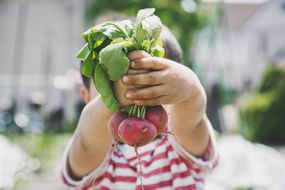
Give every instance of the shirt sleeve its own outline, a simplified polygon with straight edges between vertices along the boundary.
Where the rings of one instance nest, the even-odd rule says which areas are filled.
[[[73,179],[69,172],[68,167],[68,155],[73,139],[74,138],[71,138],[64,152],[62,163],[61,172],[61,176],[63,183],[70,187],[83,187],[87,184],[92,183],[96,180],[96,178],[103,174],[108,163],[110,155],[109,155],[111,151],[108,153],[102,162],[97,168],[87,175],[82,177],[80,180],[77,180]]]
[[[195,169],[197,169],[203,172],[208,172],[215,168],[218,163],[219,158],[218,153],[215,135],[211,124],[207,119],[207,127],[210,134],[210,139],[207,147],[205,152],[202,157],[197,157],[193,155],[186,150],[182,146],[179,142],[179,140],[172,135],[169,135],[169,141],[175,151],[187,162],[189,166]]]

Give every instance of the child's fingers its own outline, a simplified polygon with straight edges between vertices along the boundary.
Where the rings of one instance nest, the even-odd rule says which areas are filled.
[[[128,90],[125,95],[127,99],[135,100],[146,99],[150,99],[157,98],[163,95],[165,95],[165,89],[164,85],[155,85],[157,86],[152,86],[144,88],[133,90]]]
[[[164,63],[163,59],[155,57],[151,57],[147,58],[144,58],[138,59],[134,61],[131,62],[131,68],[133,69],[137,69],[154,70],[161,70],[166,68],[169,66],[165,63]]]
[[[164,105],[169,104],[170,101],[168,96],[163,95],[161,96],[156,98],[150,99],[145,99],[131,101],[135,104],[138,105],[149,106]]]
[[[151,55],[146,52],[142,50],[136,50],[134,51],[133,51],[128,54],[128,58],[133,61],[134,60],[146,57],[151,57]]]
[[[127,86],[127,90],[139,89],[148,87],[150,86],[144,85],[125,85]]]
[[[157,72],[151,72],[144,74],[139,74],[127,75],[122,78],[123,83],[127,84],[128,85],[155,85],[164,83],[166,80],[165,74],[161,71]]]
[[[143,69],[144,70],[139,70],[129,69],[128,74],[143,74],[149,72],[149,70]]]

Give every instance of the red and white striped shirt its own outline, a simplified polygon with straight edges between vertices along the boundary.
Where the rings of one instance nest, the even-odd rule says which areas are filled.
[[[199,190],[204,188],[204,174],[212,169],[216,166],[218,159],[214,134],[211,126],[209,122],[208,128],[210,132],[210,139],[208,147],[204,155],[203,159],[195,157],[185,150],[171,134],[166,138],[158,138],[148,145],[138,148],[139,154],[141,158],[141,168],[133,147],[123,144],[117,144],[115,148],[109,152],[105,159],[98,168],[88,175],[84,177],[79,181],[72,179],[66,169],[69,146],[66,148],[62,174],[63,181],[69,186],[77,190],[132,190],[138,190],[142,189],[147,190]],[[139,170],[142,173],[139,175]]]

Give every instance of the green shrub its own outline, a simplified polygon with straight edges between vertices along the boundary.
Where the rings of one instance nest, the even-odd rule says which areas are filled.
[[[267,67],[263,75],[263,78],[261,84],[259,88],[259,92],[262,93],[268,92],[280,89],[283,85],[284,88],[285,78],[285,68],[283,68],[270,66],[268,67]]]
[[[247,102],[240,112],[243,125],[241,129],[242,133],[250,140],[267,144],[285,144],[285,69],[271,66],[265,70],[264,76],[259,89],[257,93],[251,98]]]

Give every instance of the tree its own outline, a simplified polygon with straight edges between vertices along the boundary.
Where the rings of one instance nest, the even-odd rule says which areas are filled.
[[[185,65],[191,67],[190,50],[192,42],[196,32],[206,23],[206,16],[204,12],[202,12],[201,5],[200,1],[186,0],[179,1],[175,0],[122,0],[118,1],[110,0],[88,0],[86,8],[86,16],[87,22],[90,22],[109,11],[116,11],[124,13],[131,16],[135,16],[139,9],[153,7],[157,9],[155,14],[159,16],[164,24],[170,28],[177,38],[183,50],[184,54],[183,58]],[[197,8],[195,12],[187,12],[187,10],[183,9],[181,5],[181,1],[190,2],[195,3],[196,7]]]

